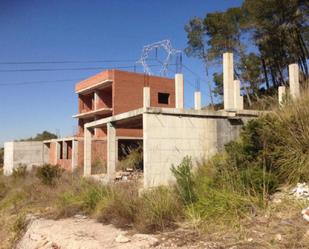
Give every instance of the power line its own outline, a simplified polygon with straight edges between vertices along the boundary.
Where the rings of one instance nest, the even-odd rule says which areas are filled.
[[[0,65],[12,65],[37,64],[73,64],[92,63],[106,63],[125,62],[136,62],[136,60],[130,59],[121,59],[117,60],[94,60],[76,61],[71,60],[65,61],[26,61],[16,62],[18,61],[4,62],[0,62]]]
[[[68,79],[58,80],[42,81],[28,81],[12,83],[0,83],[0,86],[13,86],[20,85],[37,84],[43,84],[50,83],[65,82],[76,81],[80,81],[84,79],[80,78],[78,79]]]

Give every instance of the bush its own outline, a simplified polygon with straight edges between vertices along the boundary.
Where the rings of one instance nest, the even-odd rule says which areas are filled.
[[[15,179],[20,178],[24,178],[27,174],[27,166],[23,164],[20,164],[17,166],[18,167],[13,169],[13,173],[12,174]]]
[[[131,149],[129,151],[126,157],[120,161],[119,160],[118,168],[122,170],[124,170],[127,168],[129,168],[141,170],[143,169],[143,155],[142,146],[138,146],[137,148]]]
[[[173,164],[171,170],[176,179],[176,187],[179,194],[182,200],[185,204],[190,204],[196,201],[196,198],[194,190],[194,184],[192,170],[192,162],[190,157],[185,157],[182,161],[180,165],[176,168]]]
[[[41,167],[37,168],[36,172],[36,176],[40,179],[43,184],[51,186],[55,185],[55,181],[60,178],[64,170],[58,165],[55,165],[45,164]]]
[[[138,228],[143,231],[150,232],[158,230],[164,230],[165,228],[174,226],[175,222],[178,218],[182,216],[182,207],[180,203],[178,198],[174,192],[167,187],[159,187],[146,191],[141,197],[140,204],[140,208],[138,209],[137,224]]]
[[[97,219],[105,223],[111,223],[119,227],[125,227],[134,223],[138,209],[138,201],[139,203],[138,194],[138,190],[136,185],[127,183],[129,184],[116,185],[109,187],[106,195],[100,201],[97,206],[96,213]]]
[[[67,217],[81,212],[87,214],[91,214],[95,210],[97,205],[107,194],[107,187],[103,186],[99,183],[92,181],[82,179],[76,181],[72,189],[63,193],[59,196],[58,205],[59,212],[58,217]]]

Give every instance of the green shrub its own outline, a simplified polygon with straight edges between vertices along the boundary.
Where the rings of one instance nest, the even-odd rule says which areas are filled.
[[[56,182],[55,181],[60,178],[64,170],[58,165],[55,165],[45,164],[41,167],[38,167],[36,171],[36,176],[40,179],[43,184],[51,186],[55,185]]]
[[[127,169],[125,168],[139,169],[139,170],[143,169],[143,153],[142,146],[139,146],[139,147],[132,149],[129,150],[128,154],[125,158],[120,161],[117,168],[123,170]]]
[[[189,204],[195,202],[196,198],[194,190],[194,184],[192,170],[192,162],[190,157],[186,157],[182,160],[181,164],[176,167],[172,164],[171,170],[176,179],[176,187],[179,194],[182,200],[185,204]]]
[[[163,230],[168,227],[174,226],[175,222],[178,218],[182,216],[182,207],[179,200],[175,194],[170,188],[166,187],[158,187],[147,191],[141,196],[140,205],[138,211],[137,222],[136,220],[137,225],[140,230],[150,232],[158,230]]]
[[[100,183],[92,181],[82,179],[75,182],[75,186],[68,191],[66,191],[59,196],[58,203],[58,207],[59,211],[58,213],[58,217],[67,217],[79,213],[91,214],[96,208],[98,203],[107,195],[107,187],[100,184]]]
[[[138,202],[139,202],[137,186],[133,184],[127,183],[129,184],[124,184],[120,185],[110,186],[107,192],[107,195],[101,199],[97,206],[96,215],[99,220],[105,223],[111,223],[117,226],[121,227],[125,227],[134,223],[138,209]]]

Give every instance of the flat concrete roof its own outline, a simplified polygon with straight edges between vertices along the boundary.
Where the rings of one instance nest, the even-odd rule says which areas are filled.
[[[259,116],[264,112],[258,111],[253,111],[249,110],[241,111],[227,111],[221,110],[217,111],[205,110],[181,109],[173,108],[149,107],[146,108],[141,108],[130,111],[110,117],[101,119],[91,122],[85,124],[85,128],[95,128],[103,126],[110,122],[117,122],[125,120],[129,121],[132,120],[141,120],[141,118],[143,113],[150,113],[164,115],[188,116],[192,116],[205,118],[209,117],[216,118],[229,118],[234,119],[238,117],[247,116]]]
[[[99,109],[90,111],[82,113],[77,114],[72,117],[75,118],[87,118],[91,117],[95,115],[99,115],[110,114],[112,112],[112,108],[101,108]]]
[[[44,140],[43,143],[59,142],[66,141],[74,141],[83,140],[83,137],[79,137],[75,136],[77,137],[67,137],[52,139],[48,140]]]
[[[94,90],[107,88],[107,87],[111,86],[111,85],[113,81],[114,80],[108,79],[106,80],[104,80],[88,87],[82,89],[78,91],[75,92],[78,94],[86,94]]]

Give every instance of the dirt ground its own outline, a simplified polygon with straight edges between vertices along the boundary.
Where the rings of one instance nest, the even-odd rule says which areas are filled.
[[[116,228],[112,225],[104,225],[93,219],[77,216],[73,218],[58,220],[52,220],[40,218],[31,221],[26,232],[17,245],[16,249],[103,249],[107,248],[124,249],[143,249],[150,248],[165,249],[184,248],[225,249],[251,249],[270,248],[274,249],[293,248],[309,248],[309,223],[304,220],[300,214],[301,206],[294,206],[288,202],[284,202],[271,207],[268,212],[249,219],[236,231],[227,227],[224,230],[213,233],[202,233],[196,230],[186,228],[182,227],[172,231],[149,235],[143,234],[138,234],[132,230],[126,231]]]

